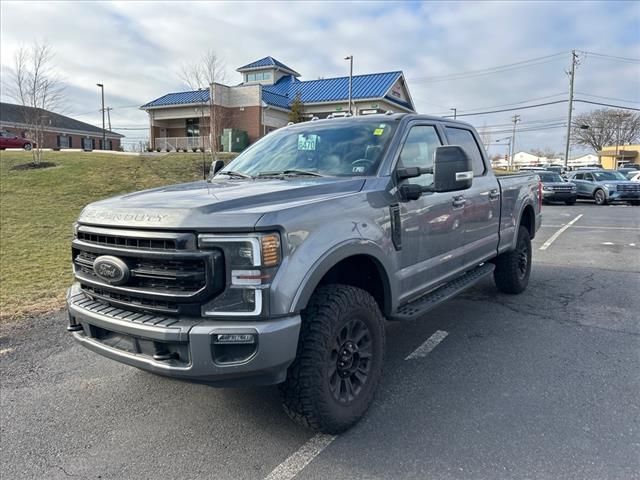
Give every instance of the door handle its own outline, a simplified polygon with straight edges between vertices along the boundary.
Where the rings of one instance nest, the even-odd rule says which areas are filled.
[[[499,198],[500,196],[500,192],[498,189],[494,189],[489,192],[489,199],[491,200],[495,200]]]
[[[466,200],[463,195],[459,195],[452,198],[452,206],[455,208],[460,208],[465,206]]]

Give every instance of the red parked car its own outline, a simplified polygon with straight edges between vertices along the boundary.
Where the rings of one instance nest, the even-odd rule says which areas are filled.
[[[5,130],[0,130],[0,150],[3,150],[7,148],[22,148],[28,151],[32,149],[35,145],[35,142],[27,138],[23,138],[19,137],[13,133]]]

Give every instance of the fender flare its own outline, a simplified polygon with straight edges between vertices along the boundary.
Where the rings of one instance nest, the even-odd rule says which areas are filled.
[[[393,302],[397,295],[393,289],[389,277],[390,268],[383,250],[372,241],[360,239],[351,239],[336,245],[315,261],[312,267],[305,276],[292,301],[290,309],[291,313],[299,312],[305,308],[311,296],[326,273],[341,261],[351,256],[362,255],[371,257],[376,265],[383,280],[384,302],[385,310],[393,311]]]
[[[518,233],[519,226],[521,225],[522,220],[525,210],[529,207],[533,210],[533,227],[531,237],[532,240],[536,233],[536,228],[535,207],[530,201],[526,201],[528,202],[524,203],[519,213],[514,236],[511,247],[512,250],[516,248]]]

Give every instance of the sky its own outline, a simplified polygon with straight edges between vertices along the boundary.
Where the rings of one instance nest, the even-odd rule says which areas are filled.
[[[640,2],[578,2],[497,1],[493,2],[310,2],[181,2],[123,1],[25,2],[1,1],[0,6],[0,99],[9,103],[15,52],[20,46],[45,41],[55,50],[55,70],[66,85],[66,105],[63,113],[94,125],[101,125],[99,82],[105,85],[105,105],[111,107],[112,129],[126,135],[126,146],[147,138],[148,118],[139,106],[164,94],[188,89],[179,78],[181,64],[196,61],[206,49],[212,49],[225,61],[227,84],[238,84],[242,77],[234,69],[269,54],[302,74],[302,80],[348,75],[347,55],[354,55],[354,74],[403,70],[418,113],[449,115],[455,107],[460,118],[491,134],[490,154],[507,152],[504,139],[511,135],[511,116],[520,115],[515,151],[539,148],[563,153],[566,130],[567,102],[527,110],[522,106],[568,99],[570,50],[580,50],[575,82],[576,99],[640,108],[640,63],[624,59],[640,59]],[[468,116],[464,113],[519,107],[518,111]],[[602,107],[584,103],[575,103],[574,114]],[[484,70],[530,60],[541,59],[504,69]],[[573,156],[588,151],[572,147]]]

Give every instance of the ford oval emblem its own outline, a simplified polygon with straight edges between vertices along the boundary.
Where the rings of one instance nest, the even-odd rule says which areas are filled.
[[[93,265],[94,274],[104,281],[112,285],[121,285],[127,282],[130,276],[130,271],[126,263],[120,259],[112,256],[104,255],[96,258]]]

